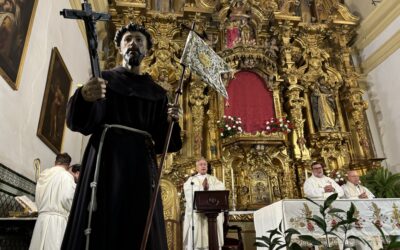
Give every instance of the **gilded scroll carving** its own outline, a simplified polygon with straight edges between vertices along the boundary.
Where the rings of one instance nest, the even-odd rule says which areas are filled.
[[[183,180],[193,172],[195,160],[200,156],[204,156],[211,161],[216,174],[231,192],[231,205],[238,210],[262,207],[283,198],[299,197],[307,168],[312,160],[321,160],[331,169],[375,167],[373,144],[369,134],[365,111],[368,107],[358,83],[360,77],[354,68],[349,45],[354,37],[358,18],[352,15],[347,8],[336,0],[225,0],[217,2],[208,0],[174,1],[162,5],[156,1],[111,1],[110,6],[114,26],[119,27],[131,21],[144,24],[153,34],[155,45],[144,68],[161,86],[172,93],[181,73],[179,61],[188,31],[180,25],[189,26],[194,21],[196,25],[195,29],[235,71],[252,71],[268,82],[267,88],[273,92],[274,116],[287,117],[294,126],[293,132],[286,135],[281,133],[267,134],[263,131],[242,134],[222,139],[217,130],[216,123],[224,114],[225,107],[232,100],[225,100],[210,89],[193,74],[191,78],[185,73],[185,89],[181,101],[183,115],[180,121],[184,143],[182,151],[170,158],[164,173],[167,180],[174,184],[178,194]],[[118,59],[114,50],[101,55],[107,67],[112,67]]]

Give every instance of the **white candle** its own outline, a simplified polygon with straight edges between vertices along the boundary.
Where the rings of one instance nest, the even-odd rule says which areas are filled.
[[[233,169],[231,166],[231,181],[232,197],[232,204],[234,212],[236,210],[235,207],[235,192],[234,177]]]

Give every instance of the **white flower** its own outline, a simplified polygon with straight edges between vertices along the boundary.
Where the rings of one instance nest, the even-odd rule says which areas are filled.
[[[242,119],[239,117],[236,119],[240,121]]]
[[[229,130],[231,130],[231,127],[226,128]]]
[[[338,182],[340,180],[337,178],[335,178],[335,182]]]
[[[228,116],[228,119],[232,119],[232,117],[230,116]]]
[[[233,124],[233,128],[236,128],[235,124],[234,126]]]
[[[289,129],[286,131],[291,132],[291,130]]]
[[[268,120],[266,123],[267,125],[271,123],[269,122]]]
[[[217,122],[218,123],[220,123],[219,119]]]
[[[224,115],[223,118],[226,118],[226,115]]]
[[[242,129],[241,126],[240,128],[239,126],[238,129],[241,133]]]
[[[270,126],[267,126],[266,129],[269,130],[271,129]]]
[[[280,124],[280,127],[283,127],[283,124]]]
[[[228,128],[229,128],[229,125],[226,124],[225,127]]]
[[[283,122],[283,119],[281,118],[280,117],[279,122]]]
[[[225,134],[221,133],[221,137],[222,136]]]
[[[342,176],[340,174],[336,174],[338,175],[336,176],[340,178]]]

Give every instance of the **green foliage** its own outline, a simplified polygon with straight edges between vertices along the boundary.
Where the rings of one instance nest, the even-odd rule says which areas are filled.
[[[400,249],[400,236],[390,236],[388,241],[383,232],[381,228],[375,224],[374,225],[380,233],[383,240],[383,250],[388,250],[395,249],[393,250]]]
[[[281,221],[278,228],[271,230],[268,231],[269,237],[265,236],[260,237],[256,237],[256,241],[253,245],[260,247],[266,247],[270,250],[277,250],[281,249],[285,247],[289,250],[302,250],[301,246],[296,243],[292,243],[291,240],[293,235],[300,234],[297,230],[290,228],[283,232],[282,226],[282,222]]]
[[[269,237],[266,236],[258,237],[257,236],[255,246],[266,247],[270,250],[277,250],[286,247],[292,250],[303,249],[296,243],[291,243],[291,239],[293,235],[299,235],[298,238],[315,246],[324,246],[324,249],[330,250],[331,249],[336,249],[331,246],[329,240],[329,236],[334,236],[339,238],[343,243],[343,249],[350,248],[355,248],[347,244],[349,239],[355,240],[367,245],[372,249],[369,243],[365,240],[353,235],[348,235],[348,232],[357,220],[354,216],[356,210],[354,205],[352,202],[348,212],[341,209],[331,207],[332,203],[337,199],[338,195],[336,192],[327,198],[322,205],[308,198],[305,198],[315,205],[318,206],[321,216],[315,215],[307,220],[314,222],[322,231],[325,238],[325,242],[322,242],[310,235],[301,235],[297,230],[289,228],[284,233],[282,230],[282,221],[278,228],[273,230],[268,231]],[[328,215],[337,220],[336,224],[329,228],[327,220]],[[337,233],[340,229],[345,235],[341,238]]]
[[[372,169],[367,172],[366,175],[360,177],[361,180],[364,186],[366,186],[376,197],[381,198],[395,198],[400,197],[400,173],[393,174],[386,168],[380,168],[378,169]]]
[[[348,236],[347,233],[350,229],[353,223],[357,222],[357,220],[354,216],[355,208],[354,204],[352,202],[350,208],[347,212],[337,208],[331,208],[332,203],[337,199],[338,195],[336,192],[327,198],[322,205],[319,204],[308,198],[305,198],[320,208],[320,212],[321,216],[314,215],[312,218],[306,218],[311,221],[312,221],[322,230],[326,240],[324,244],[323,243],[317,244],[316,239],[310,236],[309,240],[305,240],[315,245],[323,245],[329,249],[331,248],[329,240],[330,235],[338,237],[343,243],[343,249],[350,247],[346,243],[349,237],[350,237],[363,243],[365,243],[365,241],[355,236]],[[339,221],[329,229],[327,221],[327,216],[328,214],[332,217],[336,218]],[[344,235],[345,236],[341,237],[336,233],[339,229],[343,231]]]

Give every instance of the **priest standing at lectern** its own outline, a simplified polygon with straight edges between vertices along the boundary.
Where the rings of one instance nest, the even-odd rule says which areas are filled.
[[[207,162],[204,158],[200,158],[196,163],[196,168],[197,174],[189,178],[184,184],[184,192],[186,201],[186,205],[183,230],[183,250],[206,250],[209,248],[208,243],[208,225],[207,216],[201,213],[198,213],[193,210],[193,200],[195,191],[220,190],[225,190],[225,185],[214,176],[207,174],[208,166]],[[218,243],[220,250],[223,245],[223,213],[220,213],[217,218]]]

